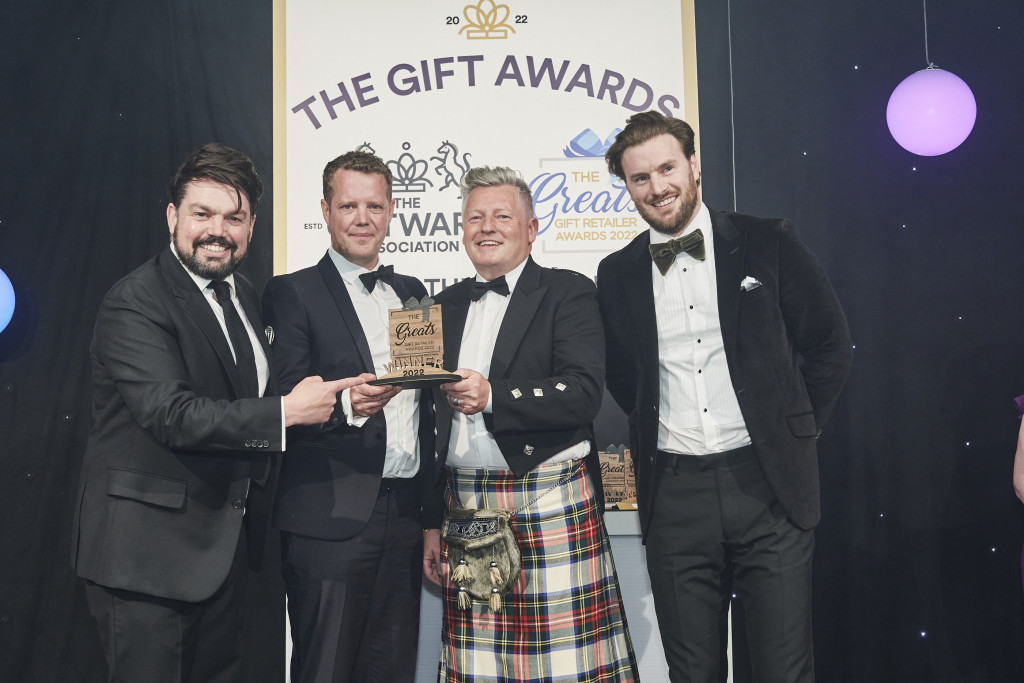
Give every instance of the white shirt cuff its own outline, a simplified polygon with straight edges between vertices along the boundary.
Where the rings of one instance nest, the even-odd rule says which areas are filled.
[[[348,425],[356,427],[362,427],[368,419],[368,416],[357,416],[353,414],[350,393],[350,388],[343,390],[341,397],[341,401]]]

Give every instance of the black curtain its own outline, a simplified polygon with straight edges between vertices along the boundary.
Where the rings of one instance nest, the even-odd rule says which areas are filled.
[[[18,296],[16,314],[0,340],[0,680],[13,682],[106,681],[106,667],[81,588],[70,567],[70,530],[82,452],[91,422],[89,343],[98,306],[108,287],[166,245],[168,236],[164,214],[169,178],[188,153],[205,142],[219,141],[247,152],[272,190],[272,28],[270,0],[160,0],[83,3],[66,0],[9,0],[0,15],[0,267],[10,278]],[[253,606],[249,643],[252,667],[245,681],[282,681],[284,674],[283,592],[276,563],[270,561],[259,584],[266,598]],[[261,288],[271,274],[272,203],[268,192],[260,206],[253,245],[243,271]]]
[[[976,127],[963,146],[941,157],[917,157],[900,148],[888,132],[885,116],[888,97],[901,80],[927,65],[921,1],[863,0],[857,2],[713,0],[697,3],[704,200],[713,207],[791,218],[827,270],[847,313],[856,349],[853,372],[832,421],[819,441],[823,504],[815,561],[815,656],[819,681],[1024,681],[1024,610],[1021,587],[1021,542],[1024,537],[1024,508],[1013,494],[1010,477],[1018,426],[1013,398],[1024,392],[1024,311],[1020,305],[1024,218],[1014,208],[1024,181],[1024,135],[1020,124],[1024,82],[1015,71],[1024,56],[1024,5],[1007,1],[928,1],[928,53],[933,63],[962,77],[972,89],[979,107]],[[731,22],[734,127],[730,125],[728,33]]]
[[[853,375],[820,445],[824,508],[815,563],[816,661],[819,681],[1024,681],[1024,610],[1019,572],[1024,510],[1009,486],[1017,423],[1012,398],[1024,392],[1019,266],[1024,247],[1024,220],[1013,207],[1024,183],[1023,81],[1016,72],[1024,57],[1024,5],[1004,0],[928,2],[930,58],[969,83],[978,101],[978,123],[959,149],[938,158],[915,157],[898,147],[885,127],[885,102],[901,79],[925,66],[921,3],[911,0],[824,1],[696,0],[704,197],[710,206],[793,219],[828,271],[846,310],[857,347]],[[0,23],[0,263],[18,292],[16,317],[0,337],[0,681],[105,680],[95,629],[69,566],[70,524],[82,450],[90,424],[89,342],[95,313],[105,290],[165,244],[166,184],[177,164],[197,145],[215,139],[248,152],[271,187],[271,2],[173,0],[133,3],[123,0],[87,5],[66,0],[7,0]],[[254,605],[253,668],[246,681],[282,681],[281,591],[272,559],[264,576],[266,599]],[[271,271],[272,206],[268,195],[261,206],[246,274],[261,287]],[[367,38],[367,49],[389,49],[385,39]],[[339,40],[351,35],[352,27],[339,27]]]

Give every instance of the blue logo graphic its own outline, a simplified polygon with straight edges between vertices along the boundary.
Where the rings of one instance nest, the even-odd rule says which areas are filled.
[[[569,144],[563,151],[564,156],[569,158],[590,157],[602,157],[622,130],[618,128],[614,129],[602,143],[600,138],[591,129],[587,128],[571,140]]]

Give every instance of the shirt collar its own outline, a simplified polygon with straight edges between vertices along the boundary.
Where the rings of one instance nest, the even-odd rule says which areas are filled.
[[[373,271],[362,266],[356,265],[349,261],[332,247],[327,251],[330,257],[339,274],[348,285],[365,290],[365,286],[359,279],[359,275]],[[382,265],[378,259],[377,268]],[[382,286],[386,283],[378,283]]]

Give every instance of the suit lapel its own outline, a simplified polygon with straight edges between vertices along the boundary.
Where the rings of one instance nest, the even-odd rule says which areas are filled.
[[[629,318],[635,322],[636,340],[648,340],[648,346],[643,355],[648,358],[658,358],[658,341],[657,318],[654,302],[652,263],[649,252],[650,234],[647,230],[623,255],[628,259],[621,273],[622,283],[622,295],[625,305],[622,310],[629,311]]]
[[[462,337],[464,332],[470,301],[471,288],[469,284],[472,279],[467,279],[452,288],[450,298],[444,300],[442,307],[442,329],[444,349],[444,367],[446,371],[452,372],[458,368]]]
[[[714,237],[715,262],[719,316],[726,356],[730,359],[736,359],[736,349],[739,314],[740,283],[742,279],[745,256],[745,242],[742,235],[726,214],[711,211]]]
[[[404,307],[406,303],[410,298],[415,298],[414,294],[407,284],[408,280],[404,277],[396,274],[395,280],[392,286],[392,289]]]
[[[168,246],[159,256],[160,266],[170,282],[172,295],[180,302],[183,310],[202,332],[213,348],[230,381],[234,396],[241,396],[241,388],[233,355],[224,332],[205,296]]]
[[[372,356],[363,330],[345,284],[333,263],[329,254],[324,255],[317,267],[336,306],[355,343],[356,348],[363,363],[365,371],[371,373],[375,372]]]
[[[529,256],[527,263],[512,293],[497,336],[492,356],[489,376],[495,378],[504,377],[542,300],[546,294],[547,287],[540,284],[541,269]]]

